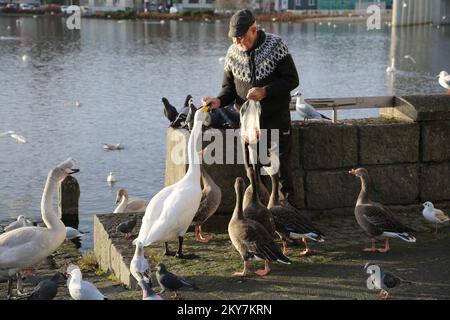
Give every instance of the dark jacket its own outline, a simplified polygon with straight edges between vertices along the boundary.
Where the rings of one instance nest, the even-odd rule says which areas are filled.
[[[221,101],[221,106],[226,106],[234,102],[239,109],[246,100],[248,90],[254,87],[265,87],[268,95],[261,102],[261,113],[260,124],[261,128],[272,129],[280,129],[284,132],[290,129],[290,117],[289,104],[291,100],[290,92],[299,85],[299,80],[297,71],[295,65],[286,45],[280,37],[259,31],[255,48],[246,52],[240,51],[233,43],[229,48],[226,56],[224,70],[224,77],[221,91],[218,97]]]

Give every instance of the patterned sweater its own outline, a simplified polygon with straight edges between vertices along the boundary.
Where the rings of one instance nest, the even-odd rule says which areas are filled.
[[[239,109],[245,101],[248,90],[253,87],[266,87],[267,96],[261,102],[262,108],[260,122],[261,128],[272,129],[280,129],[284,132],[290,130],[290,117],[289,104],[291,100],[290,92],[297,87],[299,83],[298,74],[295,65],[287,47],[283,40],[279,37],[262,31],[258,31],[258,35],[257,42],[254,49],[244,52],[239,50],[236,45],[232,44],[229,48],[225,59],[224,74],[222,89],[218,97],[221,101],[221,106],[225,106],[234,102]]]

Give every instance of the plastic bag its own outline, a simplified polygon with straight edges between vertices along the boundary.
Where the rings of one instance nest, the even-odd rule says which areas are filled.
[[[253,100],[247,100],[242,106],[240,110],[241,133],[241,137],[246,143],[251,144],[255,144],[259,141],[260,133],[260,121],[261,107],[260,102]]]

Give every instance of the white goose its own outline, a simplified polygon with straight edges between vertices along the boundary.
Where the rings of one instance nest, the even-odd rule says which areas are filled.
[[[196,149],[197,141],[200,137],[203,123],[207,115],[203,107],[195,113],[193,129],[189,138],[187,149],[189,165],[189,169],[183,178],[176,183],[163,189],[154,196],[147,207],[142,223],[138,237],[134,240],[133,245],[139,240],[145,247],[157,241],[163,241],[165,242],[178,238],[179,245],[176,256],[180,258],[188,258],[182,254],[183,237],[194,217],[199,207],[202,195],[202,191],[200,183],[200,156]],[[166,243],[166,254],[168,254],[168,247]]]
[[[63,243],[66,236],[66,230],[65,226],[54,212],[53,207],[53,197],[60,183],[69,175],[79,171],[78,169],[73,169],[74,164],[73,160],[69,159],[49,172],[41,200],[41,214],[46,227],[31,226],[25,227],[10,231],[0,235],[0,275],[6,275],[9,277],[8,286],[8,296],[10,298],[12,282],[12,276],[19,273],[23,270],[34,266],[43,260],[51,254]],[[20,281],[18,280],[18,288],[20,292]],[[18,279],[21,279],[20,275]]]
[[[113,213],[132,212],[145,212],[148,204],[148,201],[146,201],[142,199],[137,198],[129,197],[128,193],[125,189],[121,188],[122,189],[119,189],[116,195],[116,202],[117,206],[113,212]]]

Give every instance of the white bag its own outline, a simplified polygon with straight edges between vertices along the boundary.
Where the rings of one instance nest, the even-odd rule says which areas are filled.
[[[255,144],[259,141],[260,133],[260,121],[261,107],[260,102],[253,100],[247,100],[242,106],[240,110],[241,135],[242,140],[249,144]]]

